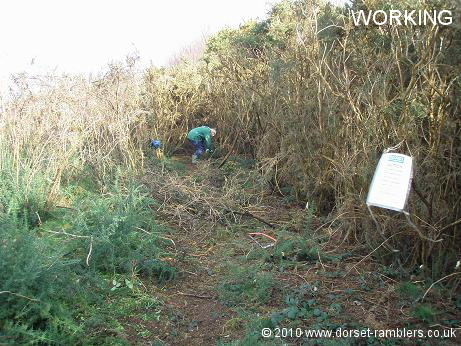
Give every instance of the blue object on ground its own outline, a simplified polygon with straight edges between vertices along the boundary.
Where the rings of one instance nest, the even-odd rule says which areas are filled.
[[[161,146],[161,141],[159,140],[151,140],[150,146],[154,148],[155,149],[159,149]]]

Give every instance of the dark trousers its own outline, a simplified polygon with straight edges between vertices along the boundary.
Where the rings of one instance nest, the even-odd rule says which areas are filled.
[[[190,140],[189,138],[190,143],[194,145],[195,149],[194,155],[195,154],[197,158],[201,156],[205,151],[205,141],[199,140]]]

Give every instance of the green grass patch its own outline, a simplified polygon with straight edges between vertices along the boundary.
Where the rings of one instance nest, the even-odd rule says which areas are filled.
[[[265,272],[261,272],[259,267],[243,267],[237,266],[232,268],[229,275],[223,280],[218,289],[221,301],[228,306],[241,306],[245,304],[250,304],[257,305],[267,303],[270,299],[275,286],[275,281],[271,273]]]
[[[410,282],[404,282],[399,284],[397,291],[399,293],[400,297],[406,300],[409,300],[414,301],[421,297],[423,293],[422,288],[415,284]]]
[[[420,304],[416,306],[415,306],[413,310],[412,311],[412,315],[416,318],[424,322],[430,323],[434,322],[439,313],[432,305],[428,304]]]

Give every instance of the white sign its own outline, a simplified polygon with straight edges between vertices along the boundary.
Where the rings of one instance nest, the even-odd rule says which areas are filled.
[[[412,174],[412,157],[401,154],[393,153],[384,153],[381,157],[375,171],[366,201],[367,205],[376,206],[397,211],[403,211],[407,200],[411,184]]]

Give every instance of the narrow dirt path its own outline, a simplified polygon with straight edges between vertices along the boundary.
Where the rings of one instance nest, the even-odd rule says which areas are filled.
[[[210,245],[213,230],[196,229],[198,231],[188,233],[183,230],[178,229],[176,233],[168,235],[174,242],[174,247],[178,257],[172,260],[174,265],[178,270],[178,278],[162,286],[157,283],[145,283],[151,294],[163,302],[161,316],[159,321],[145,321],[139,318],[129,318],[127,331],[130,341],[136,344],[179,346],[189,345],[193,346],[216,345],[218,338],[231,337],[225,330],[225,323],[236,315],[233,311],[219,302],[216,288],[219,282],[219,276],[216,269],[218,259],[216,255],[217,247]],[[149,337],[144,338],[139,336],[136,329],[150,330]]]
[[[218,339],[226,336],[225,326],[226,322],[234,317],[235,313],[220,302],[218,298],[217,286],[220,280],[217,267],[219,259],[216,254],[219,250],[218,246],[210,245],[213,241],[213,229],[197,229],[192,232],[177,234],[175,242],[180,254],[176,265],[180,270],[180,277],[169,287],[165,287],[163,298],[170,310],[170,315],[174,317],[170,325],[164,324],[159,326],[168,337],[163,340],[172,346],[189,345],[215,345]]]
[[[127,332],[131,342],[142,345],[197,346],[216,345],[218,339],[231,339],[237,337],[230,331],[226,330],[226,323],[237,315],[219,301],[217,289],[220,279],[217,267],[222,260],[220,254],[222,244],[217,244],[214,238],[215,230],[213,224],[202,222],[196,227],[183,227],[173,220],[167,218],[163,219],[173,231],[168,235],[175,244],[171,249],[176,255],[172,263],[178,270],[178,278],[160,287],[158,283],[146,284],[153,295],[163,302],[160,321],[145,321],[139,318],[129,318]],[[198,167],[190,163],[190,157],[175,157],[176,161],[186,167],[188,176],[196,174]],[[150,331],[149,336],[140,338],[136,329]]]
[[[282,223],[274,232],[279,240],[276,248],[262,249],[248,238],[248,232],[264,229],[265,225],[254,219],[250,220],[243,218],[231,224],[211,222],[206,217],[194,216],[203,214],[203,209],[195,208],[193,192],[189,197],[192,201],[176,202],[168,198],[164,199],[163,204],[171,203],[173,212],[160,218],[172,228],[172,233],[164,236],[172,239],[171,251],[175,253],[174,258],[169,259],[178,270],[178,277],[161,287],[156,283],[144,282],[151,295],[163,301],[159,321],[153,321],[131,316],[127,322],[126,332],[132,345],[175,346],[214,346],[219,343],[243,338],[252,319],[259,319],[276,315],[286,317],[282,320],[286,327],[292,322],[296,326],[305,328],[313,325],[326,329],[336,326],[367,327],[376,330],[399,328],[429,328],[411,314],[414,304],[399,293],[399,277],[392,277],[392,270],[374,262],[371,257],[361,261],[366,255],[362,248],[350,248],[340,239],[332,238],[338,233],[331,230],[330,242],[341,244],[340,248],[324,242],[321,249],[311,238],[315,235],[303,235],[296,224],[301,223],[305,229],[305,211],[295,206],[287,207],[280,200],[269,195],[259,202],[268,210],[258,209],[264,219]],[[229,280],[229,268],[241,266],[249,269],[255,263],[265,267],[264,272],[271,276],[272,285],[264,303],[248,304],[243,297],[238,308],[230,308],[224,305],[220,290],[223,280]],[[179,158],[187,170],[183,177],[184,181],[192,176],[197,176],[200,168],[189,164],[188,158]],[[287,296],[299,296],[299,304],[291,305]],[[249,255],[259,251],[259,257],[252,262]],[[288,341],[293,345],[301,345],[302,339]],[[294,239],[300,240],[296,246],[288,246]],[[309,302],[312,306],[302,308],[303,302]],[[311,229],[318,229],[314,219]],[[147,331],[143,337],[139,330]],[[456,312],[450,317],[456,319]],[[192,192],[187,189],[181,193]],[[448,342],[443,345],[455,345]],[[258,271],[251,275],[259,275]]]

